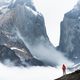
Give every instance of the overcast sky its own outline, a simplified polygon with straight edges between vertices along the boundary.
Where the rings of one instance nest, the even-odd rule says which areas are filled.
[[[76,4],[78,0],[33,0],[36,5],[38,11],[40,11],[43,15],[45,19],[46,27],[48,35],[51,41],[54,45],[55,46],[57,46],[59,44],[60,30],[60,23],[63,19],[64,13],[65,13],[71,10],[75,4]]]

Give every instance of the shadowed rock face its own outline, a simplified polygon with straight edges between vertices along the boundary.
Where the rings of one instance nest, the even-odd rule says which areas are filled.
[[[12,50],[9,48],[3,45],[0,45],[0,62],[9,66],[24,66],[24,67],[27,67],[27,66],[38,66],[39,65],[39,66],[45,65],[40,61],[32,57],[31,57],[30,60],[28,56],[30,55],[25,55],[25,54],[20,52],[22,55],[21,57],[19,56],[19,51],[17,51],[18,53],[15,53],[15,51],[14,50]],[[25,57],[23,55],[27,56],[28,58]],[[21,57],[24,59],[21,59]],[[23,57],[24,57],[24,58]]]
[[[14,51],[7,47],[2,45],[0,45],[0,62],[1,62],[8,65],[10,64],[11,66],[14,65],[19,66],[22,64],[19,57],[16,55]],[[11,64],[12,64],[12,65],[11,65]]]
[[[36,12],[28,7],[26,6],[20,6],[20,5],[16,7],[15,12],[16,20],[15,18],[16,22],[15,20],[16,28],[18,30],[17,33],[18,31],[17,35],[18,33],[20,38],[20,34],[24,39],[24,41],[28,42],[29,45],[33,45],[37,44],[41,42],[47,42],[45,41],[49,42],[48,37],[46,33],[46,31],[43,17],[40,13]]]
[[[64,17],[63,21],[61,23],[61,30],[60,43],[58,49],[66,54],[63,54],[68,57],[70,59],[76,63],[78,63],[80,60],[80,4],[77,4],[74,8],[74,9],[65,14]]]

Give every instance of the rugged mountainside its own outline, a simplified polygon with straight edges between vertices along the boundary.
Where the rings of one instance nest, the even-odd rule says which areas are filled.
[[[1,6],[0,11],[1,11],[0,18],[0,52],[1,50],[0,55],[1,55],[0,58],[1,60],[0,61],[3,62],[6,60],[6,57],[10,60],[14,60],[12,61],[14,62],[21,65],[23,64],[24,65],[45,65],[42,62],[34,58],[34,56],[32,55],[30,50],[29,49],[30,46],[27,45],[36,45],[38,43],[43,42],[47,40],[48,40],[48,43],[49,42],[48,38],[46,32],[43,16],[39,13],[36,10],[31,0],[12,0],[11,2]],[[13,55],[13,59],[11,58]],[[15,61],[16,59],[16,62]],[[18,63],[19,62],[21,63]]]
[[[8,3],[3,4],[5,5],[0,5],[0,45],[4,45],[4,46],[7,50],[9,48],[8,52],[6,54],[5,50],[4,52],[0,54],[3,55],[4,55],[1,59],[5,59],[5,55],[10,55],[9,54],[9,50],[14,56],[19,58],[20,65],[21,65],[23,61],[27,66],[27,64],[32,65],[44,65],[42,61],[41,63],[41,60],[45,62],[45,61],[48,62],[48,61],[47,57],[46,60],[44,56],[43,53],[44,55],[44,50],[41,50],[46,47],[47,47],[46,50],[51,47],[53,48],[52,44],[51,44],[47,35],[45,26],[44,19],[41,13],[37,12],[37,11],[32,2],[32,0],[12,0]],[[3,48],[0,49],[1,51],[4,50],[3,46],[0,46]],[[11,60],[10,56],[8,56],[8,59]],[[2,63],[5,60],[1,60]],[[11,56],[13,55],[11,54],[10,54]],[[15,61],[14,59],[13,61]]]
[[[61,30],[60,43],[58,49],[66,54],[63,54],[68,57],[70,59],[76,63],[78,63],[80,60],[80,3],[79,5],[80,2],[78,2],[78,4],[73,8],[75,9],[73,9],[64,15],[64,18],[62,22],[61,23]]]
[[[80,70],[78,70],[73,73],[69,74],[68,74],[60,78],[54,80],[80,80]]]
[[[63,55],[60,52],[56,51],[56,50],[49,40],[49,39],[46,32],[45,24],[44,19],[42,14],[38,12],[32,2],[32,0],[11,0],[11,1],[2,6],[0,6],[0,45],[4,45],[14,51],[15,51],[15,53],[22,61],[27,60],[29,60],[29,61],[26,62],[28,63],[30,61],[31,61],[32,65],[34,62],[34,64],[43,65],[43,63],[47,65],[47,64],[53,66],[58,64],[59,65],[63,64],[64,63],[69,64],[73,63],[71,62]],[[63,60],[57,60],[56,58],[62,59],[63,57]]]

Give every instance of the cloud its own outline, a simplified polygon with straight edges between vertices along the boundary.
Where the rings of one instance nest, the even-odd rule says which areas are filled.
[[[61,76],[62,76],[62,72],[61,69],[57,69],[53,67],[42,67],[36,66],[38,67],[33,66],[35,67],[26,68],[20,67],[21,68],[15,67],[8,67],[1,64],[0,65],[0,80],[52,80]]]

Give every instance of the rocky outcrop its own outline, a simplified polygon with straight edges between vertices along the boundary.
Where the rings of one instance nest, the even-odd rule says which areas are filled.
[[[73,9],[64,15],[64,18],[62,22],[61,23],[61,28],[60,43],[58,49],[63,52],[64,52],[64,55],[68,57],[70,59],[76,63],[78,63],[80,60],[80,4],[78,4],[73,8],[75,9]]]
[[[78,70],[73,73],[65,75],[62,77],[54,80],[80,80],[80,70]]]
[[[14,51],[3,45],[0,45],[0,62],[1,62],[7,65],[11,65],[12,66],[13,65],[20,66],[21,64],[20,58],[16,55]]]
[[[6,46],[2,45],[0,45],[0,62],[6,65],[11,66],[25,66],[23,67],[32,66],[40,66],[44,65],[42,62],[34,58],[33,57],[29,58],[29,55],[24,54],[25,53],[17,50],[18,53],[17,53],[13,50],[12,50]],[[21,54],[21,55],[18,54],[22,53]],[[23,55],[24,55],[26,56],[24,57]],[[26,57],[27,56],[27,59]]]

